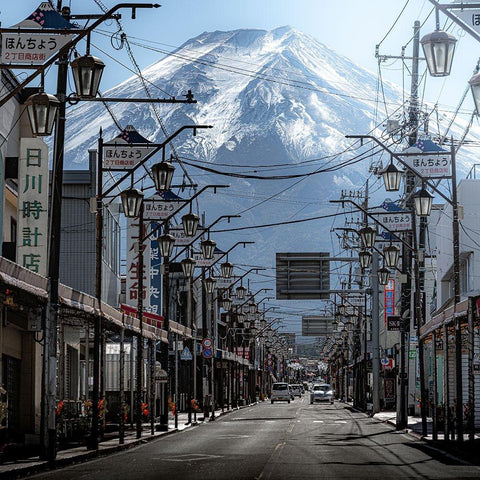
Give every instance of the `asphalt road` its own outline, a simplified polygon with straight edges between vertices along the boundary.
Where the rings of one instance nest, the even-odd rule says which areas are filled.
[[[391,426],[369,418],[337,402],[333,405],[310,405],[305,397],[290,403],[264,403],[234,412],[207,423],[147,443],[134,449],[59,470],[30,477],[37,479],[63,479],[136,480],[167,479],[171,480],[266,479],[278,480],[289,479],[379,479],[386,480],[403,478],[442,479],[480,478],[480,468],[463,464],[428,447],[422,442],[402,433],[395,432]]]

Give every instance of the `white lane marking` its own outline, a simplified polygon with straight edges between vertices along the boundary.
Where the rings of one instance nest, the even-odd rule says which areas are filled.
[[[191,453],[193,454],[188,454],[178,455],[174,458],[158,458],[165,461],[177,462],[194,461],[198,461],[211,459],[216,458],[220,458],[223,456],[219,455],[199,454],[195,454]]]
[[[347,422],[348,421],[340,420],[336,420],[335,423],[340,424],[346,424]]]
[[[324,421],[322,420],[314,420],[313,423],[324,423]]]

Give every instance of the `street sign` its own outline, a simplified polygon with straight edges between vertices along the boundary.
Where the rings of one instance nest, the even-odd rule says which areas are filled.
[[[333,317],[331,316],[311,315],[302,316],[302,336],[326,336],[332,333],[332,325]]]
[[[185,235],[184,227],[180,226],[178,227],[171,227],[169,230],[169,234],[173,236],[175,238],[175,242],[174,246],[185,246],[190,244],[194,238],[195,237],[190,237]],[[204,229],[198,228],[197,229],[197,235],[201,234]]]
[[[409,359],[415,359],[416,357],[416,350],[409,350]]]
[[[390,231],[407,231],[412,229],[412,217],[410,212],[405,211],[395,203],[388,199],[387,199],[377,208],[372,210],[371,214],[377,216],[377,221]]]
[[[390,331],[400,331],[401,329],[402,320],[400,316],[388,316],[387,319],[387,330]]]
[[[212,358],[213,356],[213,350],[211,348],[207,348],[202,351],[202,357],[205,358]]]
[[[144,220],[163,220],[171,216],[176,212],[183,206],[184,206],[187,200],[164,200],[156,196],[155,196],[144,203],[144,211],[143,216]]]
[[[276,298],[280,300],[330,299],[330,254],[327,252],[317,252],[313,253],[276,253]]]
[[[104,169],[111,170],[126,170],[134,168],[140,162],[154,149],[149,144],[153,143],[144,137],[131,125],[127,125],[114,139],[109,142],[104,142],[102,150],[102,165]]]
[[[193,358],[192,354],[187,346],[185,346],[180,356],[180,359],[183,360],[189,361]]]
[[[464,5],[465,9],[460,10],[455,10],[455,16],[459,17],[463,22],[478,33],[480,33],[480,9],[477,8],[473,9],[468,9],[468,3],[465,2]]]
[[[196,262],[196,267],[210,267],[214,263],[219,260],[223,255],[223,253],[218,253],[213,255],[215,256],[211,259],[205,259],[202,254],[201,252],[194,252],[192,256],[193,258]]]
[[[30,65],[41,65],[54,55],[63,47],[73,39],[75,35],[54,33],[49,34],[43,33],[34,34],[30,33],[2,33],[2,47],[0,55],[0,64],[7,64]]]
[[[427,138],[419,138],[415,144],[403,151],[401,155],[402,161],[423,178],[443,178],[451,176],[451,156],[450,152],[444,149],[439,145]]]
[[[202,344],[203,348],[210,348],[212,345],[213,344],[211,339],[209,338],[205,338],[204,340],[203,338]]]

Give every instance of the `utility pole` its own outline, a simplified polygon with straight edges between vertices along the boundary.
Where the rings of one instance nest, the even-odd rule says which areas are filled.
[[[397,405],[397,414],[396,429],[406,429],[408,422],[408,415],[407,411],[408,405],[407,399],[408,395],[408,380],[406,352],[408,346],[407,337],[410,330],[410,322],[412,309],[411,300],[412,280],[410,271],[412,263],[412,251],[403,245],[402,250],[402,272],[406,277],[406,281],[402,284],[401,293],[400,365],[399,380],[400,394]],[[420,22],[415,20],[414,27],[411,90],[409,110],[409,133],[408,138],[409,146],[413,145],[417,142],[418,123],[418,75],[419,55],[420,33]],[[406,172],[405,187],[406,208],[409,212],[413,210],[413,201],[411,197],[414,187],[415,177],[412,173]],[[406,243],[412,246],[412,239],[416,232],[406,232]],[[419,289],[418,284],[415,289]]]

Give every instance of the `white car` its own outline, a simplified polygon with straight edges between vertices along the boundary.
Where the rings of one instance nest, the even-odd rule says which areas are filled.
[[[334,404],[334,394],[332,386],[329,384],[321,383],[323,384],[314,384],[312,389],[310,393],[310,404],[317,403],[325,402],[329,402],[330,404]]]
[[[277,382],[272,385],[271,397],[271,401],[272,405],[275,401],[287,401],[289,404],[292,399],[288,383],[284,382]]]
[[[291,389],[291,393],[295,396],[301,397],[302,395],[302,389],[301,385],[297,384],[291,384],[290,387]]]

